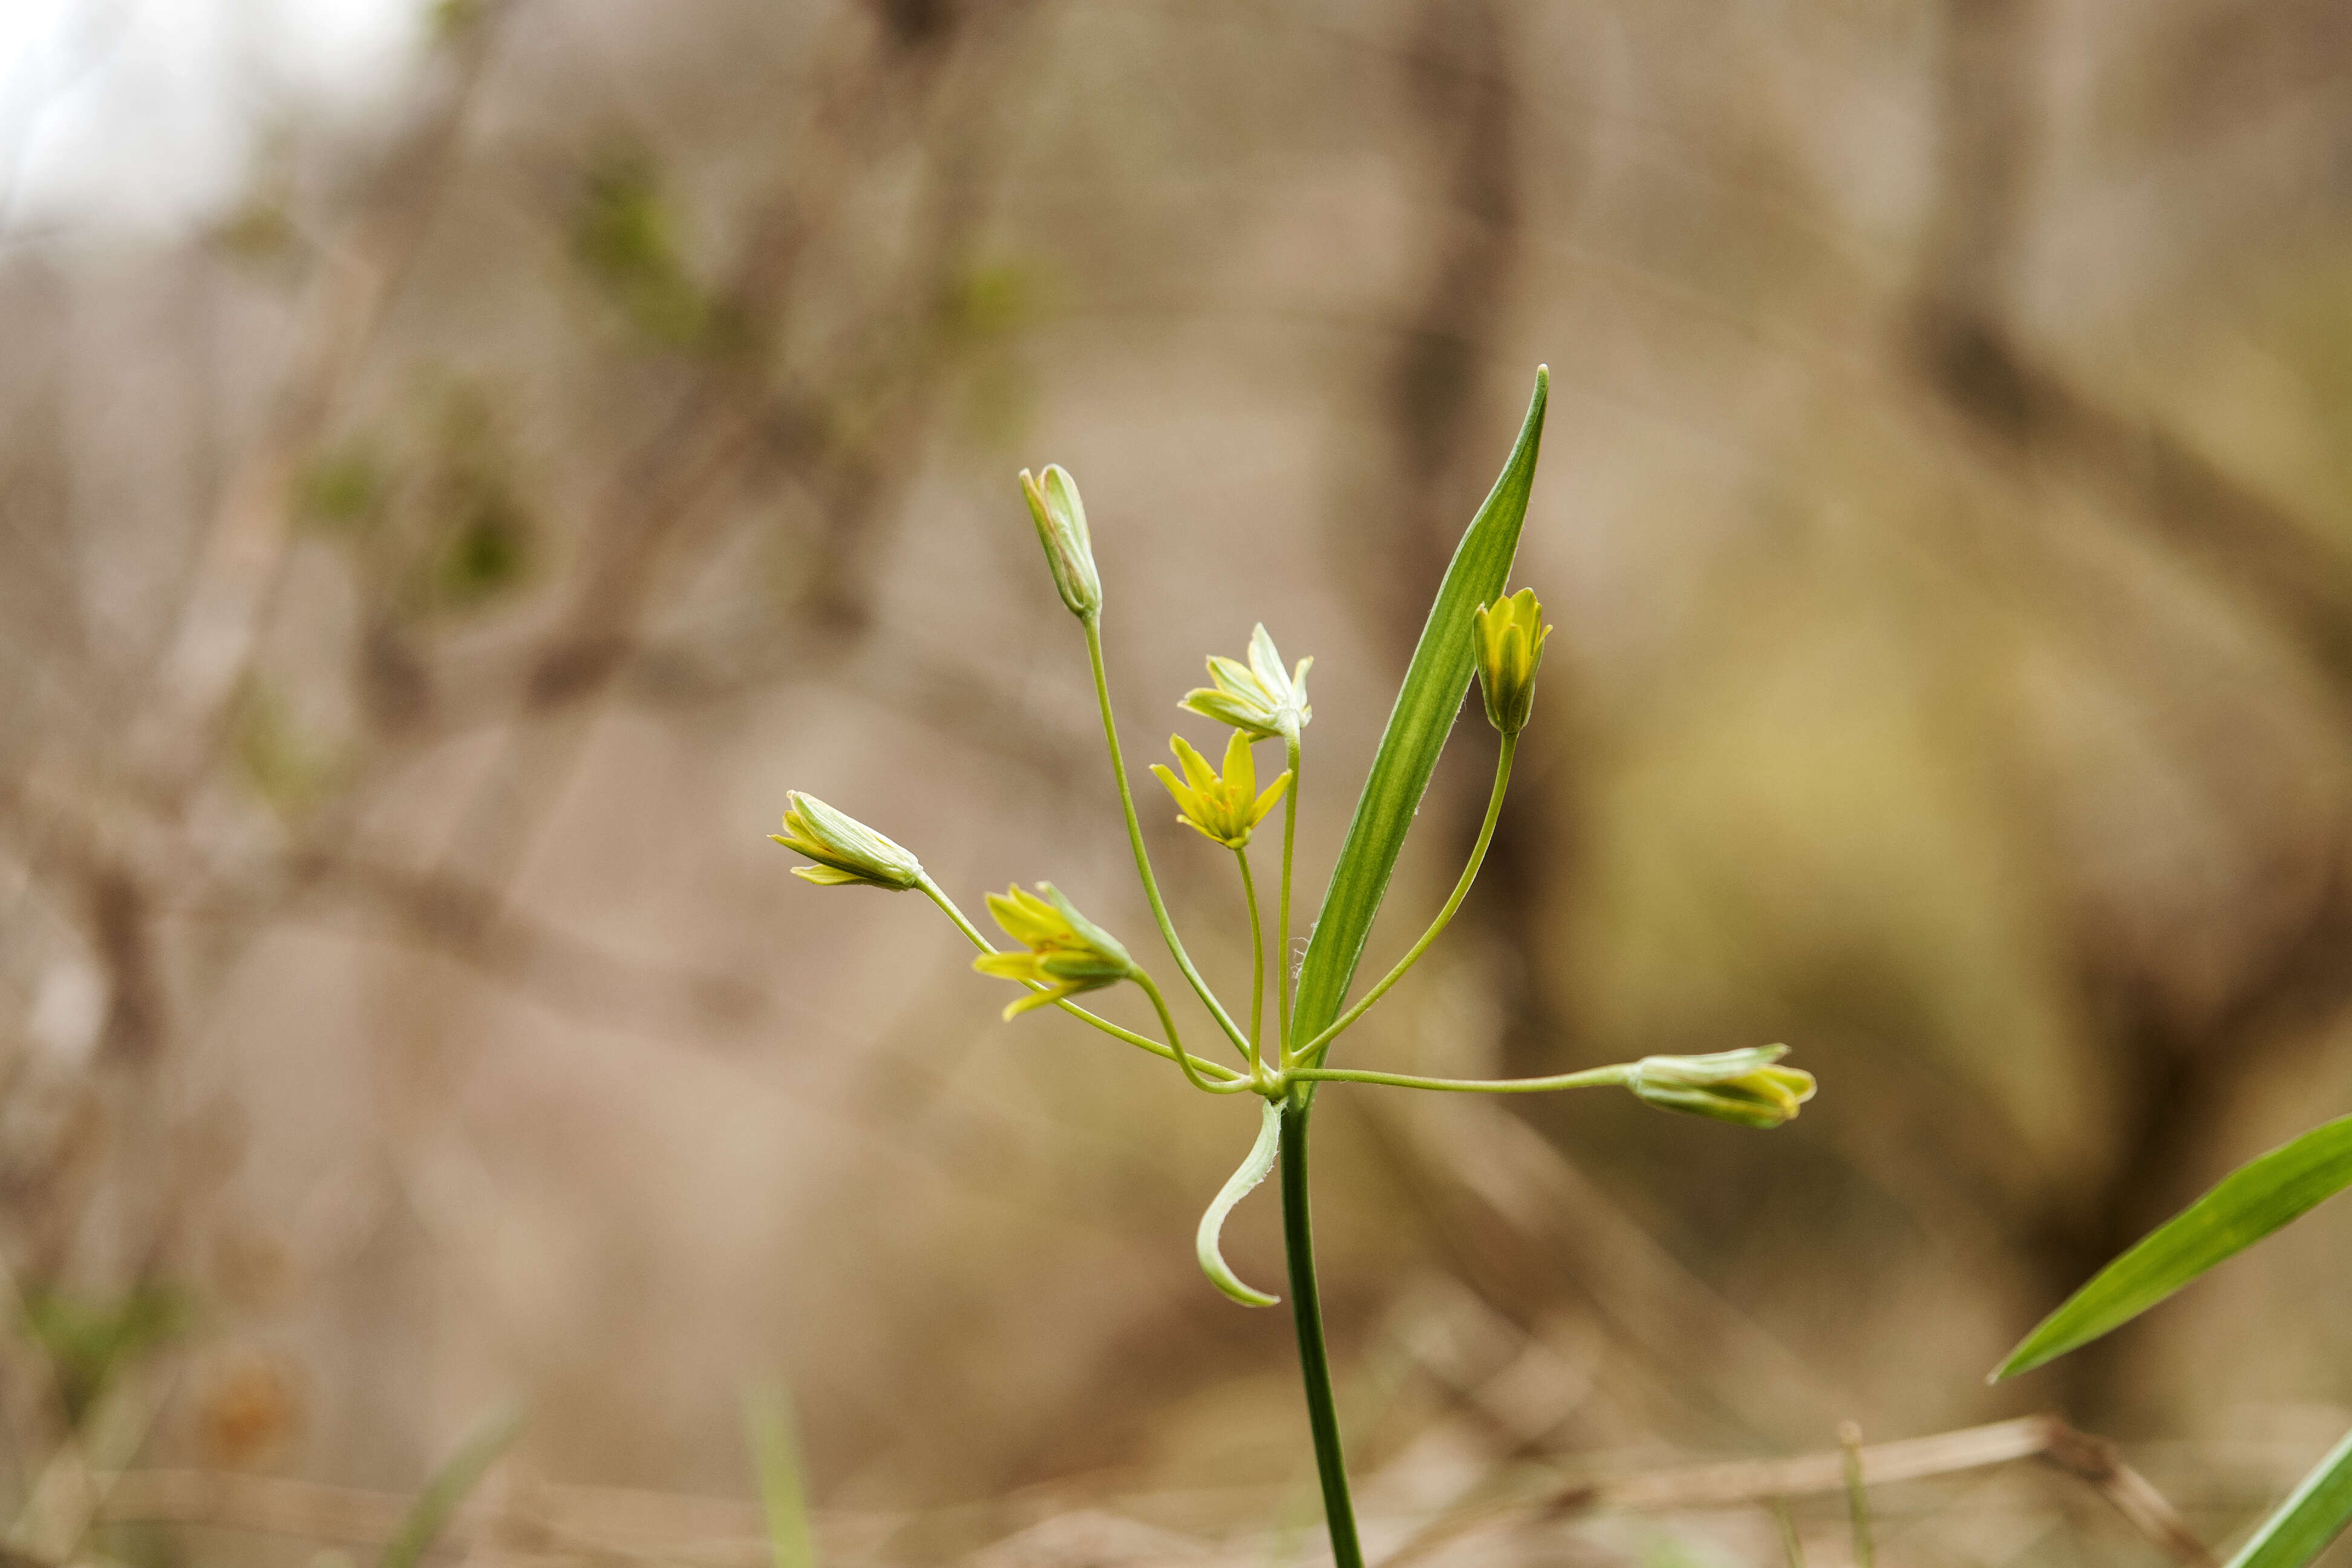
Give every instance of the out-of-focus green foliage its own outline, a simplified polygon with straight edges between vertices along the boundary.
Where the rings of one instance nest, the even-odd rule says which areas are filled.
[[[236,755],[247,783],[275,808],[285,815],[298,813],[323,797],[338,778],[338,760],[328,745],[305,731],[282,691],[258,679],[247,682],[232,711],[231,731]]]
[[[523,1418],[520,1409],[498,1412],[481,1422],[435,1471],[412,1503],[378,1559],[379,1568],[417,1568],[455,1513],[520,1430]]]
[[[744,1419],[773,1568],[814,1568],[817,1561],[810,1522],[799,1446],[789,1400],[780,1386],[747,1392],[744,1401]]]
[[[374,456],[361,448],[347,448],[323,455],[305,470],[299,480],[298,501],[301,517],[322,526],[346,531],[358,531],[373,522],[383,501],[386,480]]]
[[[686,348],[702,342],[714,316],[707,294],[688,275],[677,247],[674,219],[664,198],[657,164],[641,149],[625,146],[608,149],[587,169],[572,227],[572,250],[580,265],[606,289],[634,326],[658,343]]]
[[[460,613],[478,608],[526,584],[537,564],[540,530],[520,491],[491,395],[478,384],[461,384],[448,393],[439,416],[438,438],[429,481],[424,488],[421,553],[411,571],[424,608]]]
[[[24,1301],[25,1329],[47,1360],[69,1419],[77,1424],[103,1391],[112,1375],[124,1364],[171,1342],[183,1331],[189,1315],[186,1297],[177,1290],[148,1288],[114,1300],[92,1299],[60,1290],[30,1291]]]

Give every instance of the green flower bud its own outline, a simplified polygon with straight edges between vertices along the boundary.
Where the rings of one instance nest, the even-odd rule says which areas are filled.
[[[1514,736],[1525,728],[1531,711],[1536,677],[1550,626],[1542,625],[1542,609],[1532,589],[1525,589],[1492,606],[1480,605],[1475,615],[1476,663],[1487,715],[1494,727],[1505,736]]]
[[[1181,736],[1171,736],[1171,748],[1184,770],[1188,783],[1181,783],[1165,764],[1153,764],[1150,771],[1160,779],[1180,808],[1179,820],[1214,841],[1238,850],[1248,843],[1255,827],[1282,797],[1293,779],[1287,770],[1262,793],[1257,793],[1249,731],[1236,730],[1229,741],[1223,776],[1213,771],[1200,752]]]
[[[999,926],[1027,951],[983,954],[972,965],[980,973],[1048,988],[1028,994],[1006,1006],[1002,1016],[1008,1021],[1023,1013],[1087,991],[1110,985],[1139,973],[1122,944],[1082,916],[1051,883],[1036,884],[1043,899],[1014,887],[1004,895],[989,894],[986,900]]]
[[[1061,599],[1072,613],[1083,618],[1097,614],[1103,598],[1082,501],[1074,479],[1059,465],[1048,465],[1040,480],[1024,468],[1019,478]]]
[[[1192,690],[1179,703],[1180,708],[1244,731],[1253,739],[1295,738],[1311,719],[1305,683],[1313,658],[1301,658],[1294,672],[1286,673],[1280,656],[1262,623],[1252,631],[1248,665],[1213,655],[1206,661],[1213,686]]]
[[[788,792],[789,807],[783,818],[784,834],[770,836],[772,840],[816,862],[814,866],[793,868],[794,875],[819,885],[862,883],[898,891],[918,887],[924,871],[916,857],[894,841],[804,793]]]
[[[1769,1130],[1796,1117],[1802,1103],[1813,1096],[1817,1083],[1809,1072],[1772,1066],[1788,1052],[1785,1045],[1777,1045],[1693,1057],[1647,1057],[1633,1065],[1626,1086],[1647,1104],[1664,1109]]]

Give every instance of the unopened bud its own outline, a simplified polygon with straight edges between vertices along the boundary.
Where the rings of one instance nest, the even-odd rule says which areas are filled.
[[[1490,606],[1481,605],[1475,615],[1476,664],[1488,718],[1496,729],[1506,736],[1515,736],[1526,726],[1531,712],[1536,678],[1550,627],[1542,625],[1542,607],[1530,588]]]
[[[1059,465],[1048,465],[1040,479],[1024,468],[1020,480],[1060,596],[1071,613],[1084,618],[1098,613],[1103,598],[1082,501],[1074,479]]]
[[[1788,1053],[1786,1045],[1777,1045],[1700,1056],[1644,1058],[1635,1064],[1625,1084],[1643,1101],[1658,1108],[1766,1129],[1776,1127],[1796,1116],[1801,1104],[1813,1096],[1817,1086],[1811,1073],[1772,1065]]]
[[[783,818],[784,834],[770,835],[772,840],[816,862],[814,866],[793,868],[793,874],[818,885],[862,883],[898,891],[918,887],[924,873],[918,858],[898,844],[812,796],[799,792],[788,792],[789,807]]]

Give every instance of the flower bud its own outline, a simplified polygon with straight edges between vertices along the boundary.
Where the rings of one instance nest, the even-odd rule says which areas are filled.
[[[1044,899],[1013,887],[1005,895],[989,894],[986,900],[1000,927],[1027,951],[982,954],[972,965],[977,972],[1045,987],[1009,1004],[1002,1016],[1008,1021],[1024,1012],[1119,982],[1139,972],[1122,944],[1086,919],[1049,883],[1036,884]]]
[[[1067,472],[1057,465],[1048,465],[1040,479],[1024,468],[1019,478],[1060,596],[1071,613],[1084,618],[1098,613],[1103,596],[1083,506],[1076,486]]]
[[[783,818],[784,834],[770,836],[772,840],[816,862],[814,866],[793,868],[794,875],[819,885],[862,883],[898,891],[918,887],[924,871],[916,857],[894,841],[804,793],[788,792],[789,807]]]
[[[1772,1066],[1788,1052],[1785,1045],[1777,1045],[1700,1056],[1643,1058],[1633,1067],[1625,1086],[1645,1102],[1655,1107],[1769,1130],[1796,1117],[1802,1103],[1813,1096],[1817,1086],[1810,1072]]]
[[[1476,663],[1487,715],[1494,727],[1505,736],[1515,736],[1526,726],[1531,711],[1536,676],[1550,627],[1542,624],[1542,609],[1532,589],[1525,589],[1491,606],[1480,605],[1474,616]]]

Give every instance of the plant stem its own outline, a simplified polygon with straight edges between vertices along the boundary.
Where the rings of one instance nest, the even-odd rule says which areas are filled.
[[[1871,1515],[1864,1484],[1860,1427],[1850,1420],[1842,1424],[1838,1434],[1843,1455],[1843,1477],[1848,1497],[1853,1558],[1858,1568],[1874,1568],[1874,1551]]]
[[[1152,872],[1133,800],[1108,686],[1097,614],[1081,616],[1107,742],[1139,879],[1159,929],[1181,972],[1235,1047],[1246,1057],[1250,1049],[1247,1041],[1215,997],[1188,955],[1168,913]]]
[[[1286,1068],[1291,1064],[1291,905],[1295,837],[1300,784],[1301,741],[1296,726],[1285,731],[1286,767],[1292,781],[1285,797],[1283,847],[1278,893],[1276,990],[1278,1026],[1278,1063]]]
[[[1364,1568],[1345,1465],[1323,1328],[1312,1241],[1309,1197],[1307,1131],[1311,1105],[1303,1095],[1294,1095],[1283,1102],[1280,1157],[1281,1188],[1289,1288],[1299,1352],[1299,1359],[1335,1568]]]
[[[1265,973],[1265,952],[1259,905],[1245,847],[1235,850],[1250,921],[1253,952],[1253,975],[1248,1055],[1250,1073],[1253,1079],[1258,1078],[1260,1071]]]
[[[1433,1078],[1361,1069],[1292,1068],[1284,1076],[1289,1081],[1366,1083],[1439,1091],[1488,1093],[1526,1093],[1623,1085],[1633,1069],[1628,1065],[1619,1064],[1569,1074],[1515,1079],[1469,1079]]]
[[[1164,1007],[1160,1010],[1171,1044],[1166,1046],[1116,1025],[1064,998],[1055,1004],[1061,1010],[1119,1039],[1165,1059],[1176,1062],[1197,1085],[1196,1069],[1213,1074],[1222,1082],[1216,1085],[1200,1085],[1213,1092],[1233,1092],[1232,1087],[1248,1086],[1252,1080],[1223,1066],[1181,1052],[1181,1042]],[[992,953],[997,951],[927,873],[917,885],[982,952]],[[1041,985],[1031,985],[1031,989],[1045,989]]]
[[[1788,1568],[1806,1568],[1806,1560],[1801,1537],[1785,1500],[1772,1499],[1771,1509],[1776,1520]]]
[[[1363,998],[1293,1056],[1310,1066],[1319,1062],[1331,1042],[1381,999],[1428,950],[1454,917],[1475,880],[1494,835],[1512,768],[1517,742],[1515,734],[1501,739],[1493,789],[1482,826],[1467,864],[1451,896],[1420,940]]]
[[[1255,1075],[1249,1078],[1234,1077],[1229,1073],[1215,1085],[1204,1080],[1198,1070],[1199,1067],[1207,1065],[1180,1049],[1173,1055],[1176,1062],[1192,1086],[1206,1092],[1229,1092],[1253,1086]],[[1139,966],[1131,969],[1129,977],[1144,990],[1171,1041],[1176,1038],[1176,1029],[1162,994],[1145,971]]]

